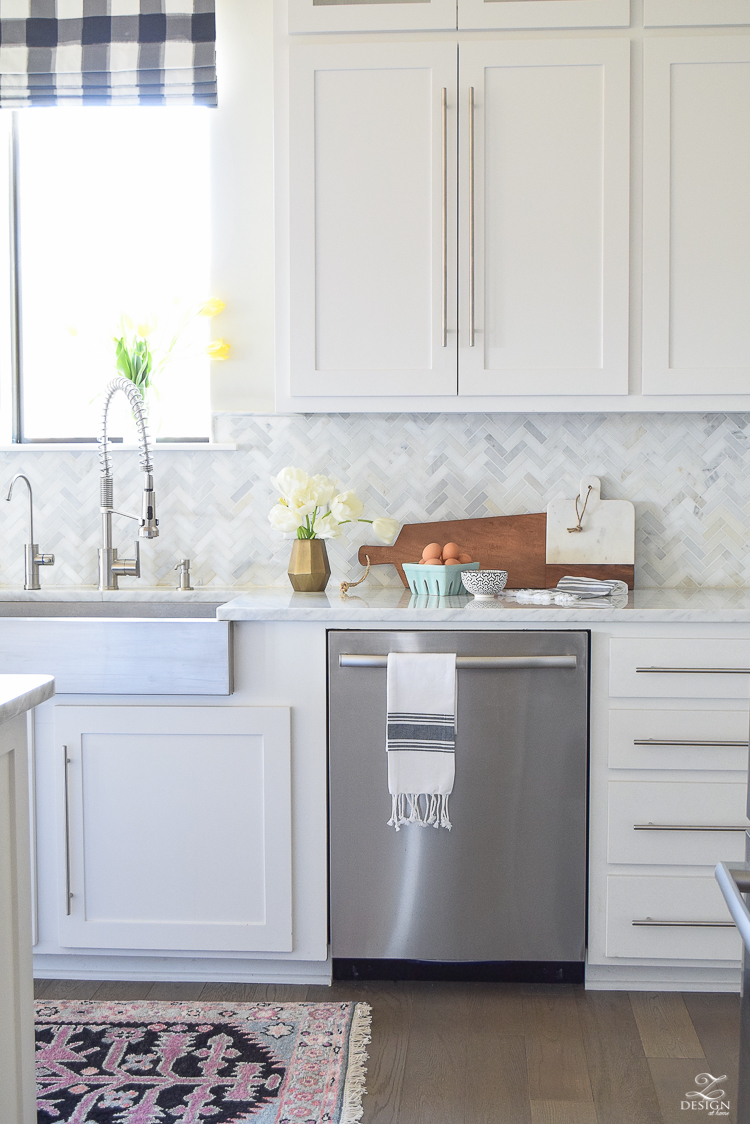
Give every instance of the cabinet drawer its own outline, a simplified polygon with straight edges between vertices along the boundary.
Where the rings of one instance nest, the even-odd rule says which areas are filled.
[[[733,924],[717,883],[712,876],[635,876],[613,875],[608,878],[607,895],[606,956],[616,957],[666,959],[702,959],[739,961],[741,954],[741,940]]]
[[[748,699],[750,692],[750,640],[702,639],[645,639],[611,639],[610,644],[610,696],[617,697],[707,698]]]
[[[611,769],[747,770],[748,762],[748,715],[746,711],[715,710],[705,711],[659,710],[624,710],[612,709],[609,718],[609,749],[608,762]]]
[[[715,866],[718,861],[743,861],[745,853],[745,827],[750,828],[745,812],[746,784],[730,782],[692,782],[610,781],[609,786],[608,861],[612,863],[702,865]],[[706,830],[714,827],[737,827],[743,830]]]

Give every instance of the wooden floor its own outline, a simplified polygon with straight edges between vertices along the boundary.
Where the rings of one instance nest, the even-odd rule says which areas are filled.
[[[728,1075],[722,1085],[732,1106],[726,1120],[735,1121],[739,1004],[738,995],[659,993],[588,992],[577,986],[426,983],[335,984],[333,988],[314,986],[58,981],[43,980],[35,985],[38,998],[260,1001],[360,999],[373,1005],[373,1026],[363,1124],[665,1124],[692,1119],[681,1106],[687,1092],[696,1089],[696,1074]]]

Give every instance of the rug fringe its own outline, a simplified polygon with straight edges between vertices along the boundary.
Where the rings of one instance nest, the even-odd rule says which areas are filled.
[[[349,1038],[349,1047],[340,1124],[356,1124],[361,1120],[363,1113],[362,1098],[366,1093],[365,1085],[368,1054],[366,1047],[371,1041],[371,1006],[366,1003],[356,1003]]]

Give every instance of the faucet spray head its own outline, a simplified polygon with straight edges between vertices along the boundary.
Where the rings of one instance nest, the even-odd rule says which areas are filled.
[[[142,502],[142,514],[140,522],[139,537],[149,539],[157,538],[159,533],[156,515],[155,495],[153,487],[153,476],[147,471],[144,475],[144,484]]]

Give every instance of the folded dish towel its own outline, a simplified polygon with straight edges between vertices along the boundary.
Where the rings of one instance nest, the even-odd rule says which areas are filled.
[[[596,597],[607,596],[617,593],[628,594],[628,588],[625,582],[617,580],[599,580],[587,577],[565,576],[558,581],[557,589],[562,592],[576,595],[580,597]]]
[[[387,747],[389,791],[392,797],[392,814],[389,823],[398,831],[403,824],[451,828],[448,807],[448,798],[454,783],[455,761],[456,653],[442,654],[389,653],[387,665]]]

